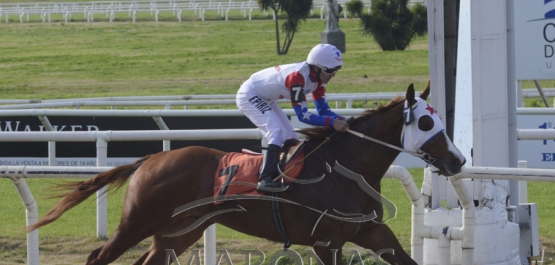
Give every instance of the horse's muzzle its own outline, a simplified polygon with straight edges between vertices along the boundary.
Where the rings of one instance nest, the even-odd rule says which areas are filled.
[[[446,176],[451,176],[457,174],[461,172],[462,168],[466,162],[466,160],[464,157],[460,158],[455,156],[455,157],[448,159],[448,161],[439,160],[439,159],[435,161],[436,162],[432,164],[438,169],[438,174]]]

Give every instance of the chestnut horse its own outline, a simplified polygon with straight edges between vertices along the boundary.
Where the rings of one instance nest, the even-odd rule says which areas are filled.
[[[441,121],[431,106],[425,101],[429,93],[429,85],[417,99],[412,83],[407,90],[405,99],[398,97],[386,105],[373,110],[368,110],[350,123],[351,133],[340,133],[330,138],[333,128],[309,128],[298,131],[308,137],[304,148],[306,156],[299,180],[319,179],[310,184],[292,183],[287,190],[279,194],[280,200],[296,203],[280,203],[282,222],[292,244],[311,246],[322,263],[327,265],[336,264],[334,259],[341,256],[342,246],[348,241],[376,253],[390,249],[380,257],[391,264],[416,264],[403,249],[395,235],[383,221],[384,210],[381,203],[361,188],[361,181],[355,181],[334,170],[339,165],[361,178],[363,184],[380,193],[380,181],[401,150],[420,156],[445,176],[457,174],[466,160],[445,134]],[[135,264],[163,264],[166,260],[166,249],[173,249],[178,256],[200,239],[205,229],[212,224],[217,223],[246,234],[279,242],[283,242],[273,219],[271,200],[255,199],[228,200],[221,204],[201,203],[175,215],[174,210],[197,201],[210,201],[214,191],[214,176],[219,161],[226,153],[222,151],[196,146],[162,152],[142,158],[132,164],[116,167],[87,181],[65,184],[71,190],[58,205],[38,222],[27,229],[31,231],[54,221],[66,211],[80,203],[106,185],[121,186],[130,178],[119,226],[105,244],[91,253],[85,263],[92,265],[107,264],[114,261],[126,251],[148,237],[153,236],[153,244]],[[363,219],[372,214],[376,217]]]

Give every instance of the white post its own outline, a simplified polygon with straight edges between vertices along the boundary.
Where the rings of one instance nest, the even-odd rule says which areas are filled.
[[[153,118],[156,123],[161,130],[169,130],[169,128],[165,123],[161,116],[157,116],[153,117]],[[163,143],[163,151],[167,151],[171,149],[171,142],[168,140],[164,140]],[[170,108],[165,108],[168,109]]]
[[[56,156],[56,142],[52,141],[49,141],[48,144],[48,162],[49,166],[55,166]]]
[[[428,41],[429,51],[428,55],[430,67],[430,81],[432,89],[431,93],[432,93],[431,103],[436,109],[442,120],[446,122],[445,89],[445,48],[444,25],[444,0],[427,0],[428,18]]]
[[[445,234],[441,234],[438,240],[439,265],[440,264],[445,265],[449,265],[451,264],[450,257],[451,252],[450,254],[451,243],[449,239],[447,238]]]
[[[207,265],[212,265],[216,264],[216,225],[214,224],[210,226],[204,231],[204,264]]]
[[[107,239],[107,200],[106,187],[102,187],[97,193],[97,238]],[[100,138],[96,141],[97,155],[97,167],[107,166],[107,143],[104,139]]]
[[[516,132],[517,134],[517,92],[515,52],[514,12],[514,0],[510,0],[506,2],[506,18],[507,38],[506,36],[507,44],[507,89],[508,93],[507,96],[508,132],[508,148],[509,152],[508,163],[508,167],[518,167],[518,146]],[[512,205],[518,206],[519,202],[519,181],[509,181],[509,204]]]
[[[474,203],[472,198],[462,180],[458,177],[450,177],[449,180],[460,201],[460,205],[463,207],[462,214],[462,227],[455,231],[459,231],[463,234],[462,237],[462,265],[471,265],[475,264],[475,256],[474,251],[475,247],[476,225],[476,216]]]
[[[27,226],[31,225],[37,222],[38,218],[38,208],[35,200],[26,183],[24,179],[20,177],[12,178],[13,183],[16,187],[17,190],[21,198],[26,209]],[[39,244],[38,229],[31,232],[27,233],[27,265],[39,265]]]
[[[518,192],[519,204],[521,204],[528,203],[527,198],[527,181],[518,181]],[[527,168],[527,161],[518,161],[518,168]]]
[[[54,141],[49,141],[48,144],[48,162],[49,166],[55,166],[56,156],[56,142]],[[39,119],[44,126],[47,131],[55,131],[54,127],[52,125],[49,121],[48,117],[43,115],[37,117],[39,118]]]
[[[524,101],[522,93],[522,82],[521,80],[517,80],[517,85],[516,83],[517,89],[517,107],[522,108],[520,107],[524,107]]]

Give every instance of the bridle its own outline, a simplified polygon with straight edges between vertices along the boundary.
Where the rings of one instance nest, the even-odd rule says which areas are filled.
[[[410,150],[399,147],[385,142],[368,136],[350,129],[347,129],[347,133],[348,132],[358,137],[377,143],[393,149],[402,152],[404,152],[421,159],[429,165],[433,164],[437,159],[433,157],[428,153],[419,148],[415,151]],[[412,122],[403,122],[403,127],[401,135],[401,141],[403,139],[406,127]],[[430,138],[431,140],[435,135]]]

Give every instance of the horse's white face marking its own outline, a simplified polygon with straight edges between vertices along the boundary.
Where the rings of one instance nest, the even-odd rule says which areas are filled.
[[[459,159],[461,161],[466,161],[465,157],[464,156],[460,151],[449,139],[449,138],[445,132],[444,130],[444,132],[446,141],[448,146],[448,150],[452,153],[456,155]]]

